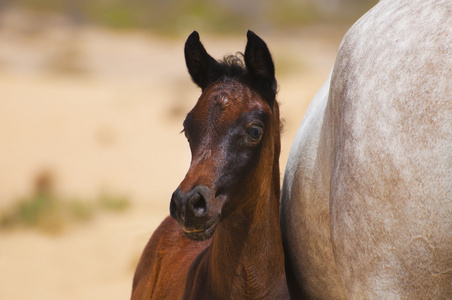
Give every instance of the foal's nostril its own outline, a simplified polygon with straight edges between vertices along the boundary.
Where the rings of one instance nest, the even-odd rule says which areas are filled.
[[[208,209],[208,204],[206,199],[200,193],[196,193],[190,198],[189,202],[189,206],[190,208],[193,212],[196,217],[204,217],[207,215]]]
[[[170,204],[170,215],[174,218],[176,218],[177,214],[176,204],[175,203],[174,199],[171,199]]]
[[[178,215],[179,212],[177,211],[181,208],[181,204],[183,196],[183,195],[179,189],[177,189],[172,195],[170,203],[170,215],[175,219],[177,219]]]
[[[185,193],[179,188],[174,192],[171,198],[170,207],[170,215],[175,219],[182,222],[186,222],[183,220],[190,220],[190,216],[192,217],[203,218],[207,216],[209,212],[209,204],[208,200],[210,197],[210,191],[207,187],[199,186],[189,192]]]

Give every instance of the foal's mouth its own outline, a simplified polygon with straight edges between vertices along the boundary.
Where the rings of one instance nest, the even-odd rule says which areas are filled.
[[[206,228],[193,230],[188,231],[183,228],[182,229],[184,233],[185,236],[191,240],[196,241],[203,241],[208,239],[212,236],[215,231],[220,219],[218,218],[214,223]]]

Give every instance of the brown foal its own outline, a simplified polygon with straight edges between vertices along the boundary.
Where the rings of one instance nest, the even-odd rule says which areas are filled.
[[[276,81],[273,61],[265,42],[252,32],[248,31],[248,40],[244,56],[244,63],[236,56],[227,57],[221,62],[214,60],[206,51],[201,43],[197,32],[192,32],[185,45],[185,55],[187,67],[193,80],[203,91],[199,99],[184,121],[184,132],[189,142],[192,155],[191,165],[184,179],[173,194],[170,206],[171,217],[166,218],[152,236],[143,253],[135,273],[131,299],[289,299],[284,270],[284,259],[279,222],[280,177],[279,168],[280,142],[280,127],[279,108],[276,99]]]

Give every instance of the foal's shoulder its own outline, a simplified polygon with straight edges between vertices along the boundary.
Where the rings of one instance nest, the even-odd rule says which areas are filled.
[[[160,271],[162,256],[162,251],[165,251],[167,240],[168,242],[167,236],[173,236],[173,239],[177,239],[177,234],[175,231],[174,221],[169,217],[167,217],[154,232],[148,242],[141,256],[134,275],[132,293],[132,299],[143,299],[145,298],[150,299],[158,279]]]
[[[132,299],[148,299],[166,297],[174,298],[175,295],[181,295],[184,287],[179,284],[185,281],[189,267],[194,259],[210,244],[210,241],[196,242],[190,240],[186,238],[176,221],[172,217],[168,216],[153,233],[142,254],[136,270],[133,282]],[[171,286],[174,285],[174,289],[162,289],[163,286]],[[165,291],[170,291],[172,295],[159,295]]]

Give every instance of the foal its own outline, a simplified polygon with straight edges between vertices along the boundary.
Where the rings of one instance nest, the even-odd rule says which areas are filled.
[[[166,218],[153,235],[145,248],[137,268],[133,283],[132,299],[287,299],[288,295],[284,271],[284,261],[279,222],[280,176],[279,172],[280,134],[279,108],[276,99],[276,82],[273,62],[265,42],[252,32],[247,31],[248,40],[244,56],[245,68],[237,57],[230,57],[221,62],[214,60],[206,51],[201,43],[197,32],[192,32],[185,45],[185,56],[188,70],[194,82],[203,90],[197,103],[184,121],[184,132],[190,145],[192,160],[187,174],[172,196],[170,207],[171,217]]]

